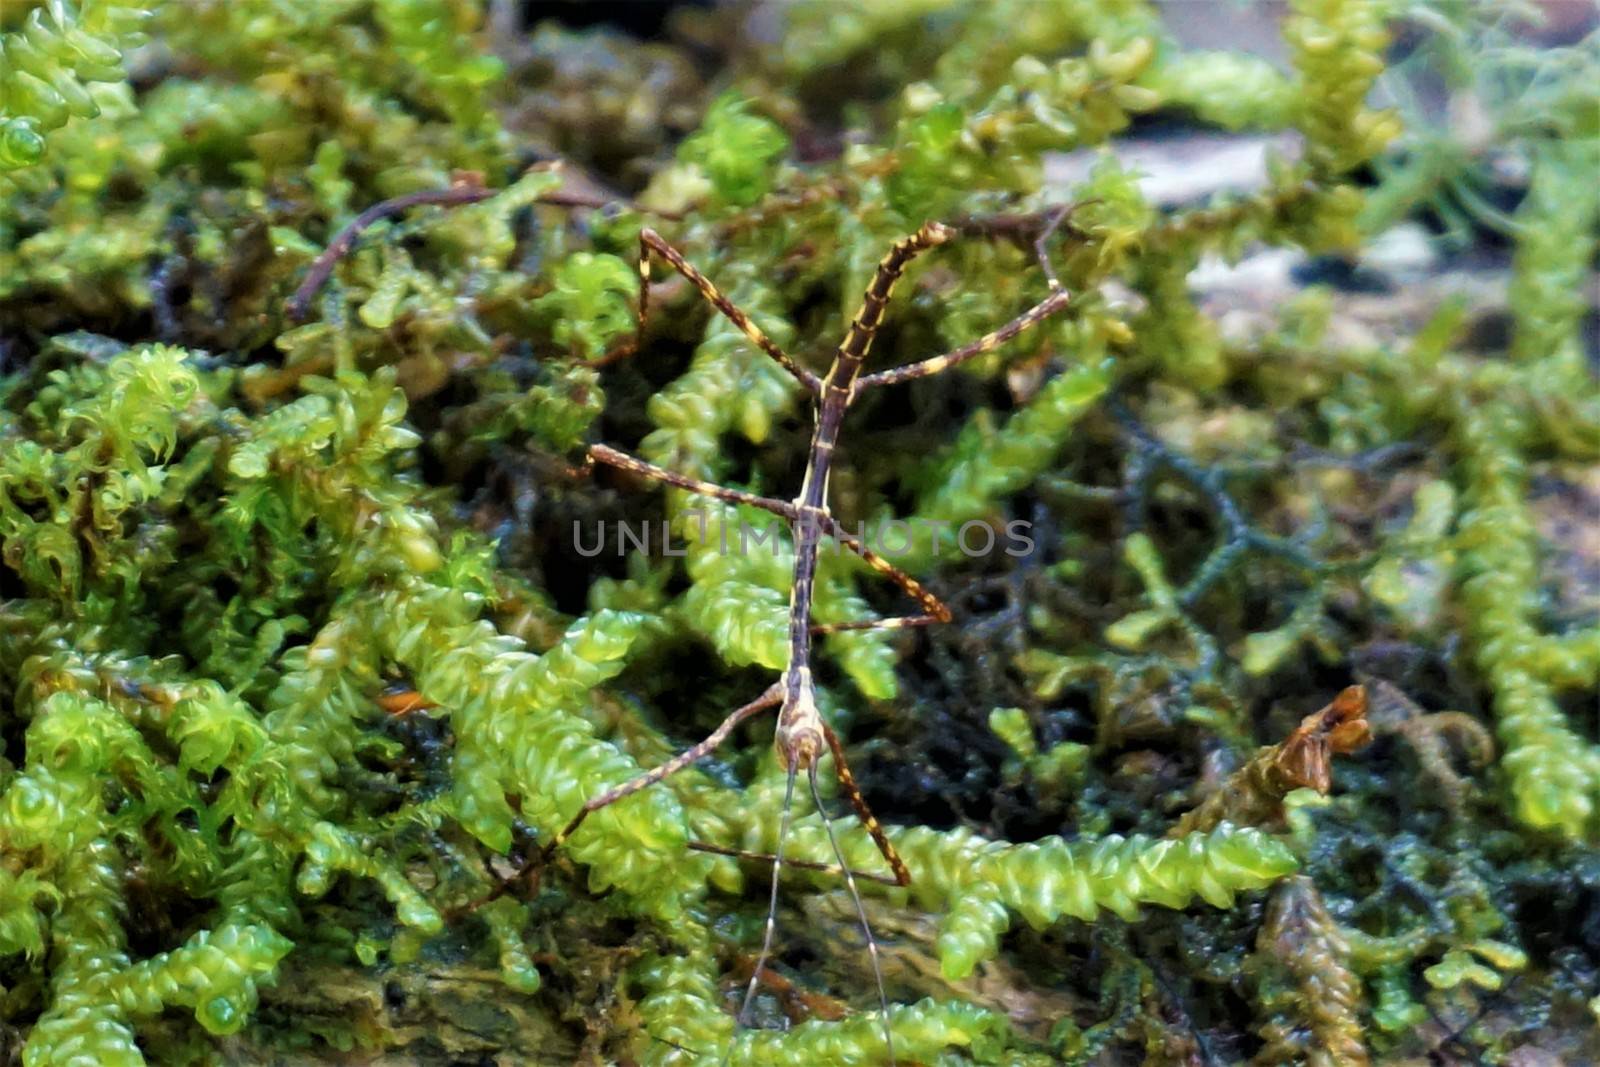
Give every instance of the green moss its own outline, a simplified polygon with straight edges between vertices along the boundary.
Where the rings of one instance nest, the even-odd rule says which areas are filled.
[[[21,27],[0,33],[0,173],[36,164],[46,155],[45,133],[56,130],[73,118],[91,118],[101,113],[97,96],[106,85],[123,82],[122,49],[139,42],[138,27],[148,15],[148,10],[124,0],[91,0],[77,5],[63,1],[27,8]]]
[[[1496,1062],[1592,1011],[1572,903],[1592,897],[1600,753],[1582,709],[1600,673],[1600,645],[1567,515],[1600,448],[1600,411],[1582,341],[1595,240],[1592,65],[1578,46],[1530,73],[1520,51],[1490,57],[1525,92],[1495,95],[1494,121],[1529,185],[1513,216],[1506,350],[1458,304],[1374,341],[1343,327],[1343,297],[1317,292],[1237,321],[1191,293],[1196,265],[1265,245],[1349,252],[1477,162],[1463,146],[1390,148],[1398,120],[1372,106],[1394,6],[1365,0],[1302,0],[1284,22],[1289,70],[1238,52],[1187,52],[1143,2],[790,4],[778,46],[740,43],[719,14],[674,23],[695,51],[543,26],[523,39],[491,35],[484,6],[467,0],[199,1],[161,6],[131,87],[122,62],[145,22],[137,7],[31,3],[0,21],[0,634],[0,1019],[28,1065],[311,1056],[402,1040],[374,1004],[333,1025],[296,1020],[273,984],[286,959],[396,977],[457,967],[501,979],[470,1014],[490,1034],[504,1003],[533,1004],[598,1061],[859,1064],[883,1059],[883,1023],[859,934],[793,907],[839,888],[827,874],[785,872],[777,965],[744,1029],[727,1008],[761,939],[767,898],[736,862],[688,846],[771,851],[784,787],[763,722],[735,732],[716,759],[597,811],[552,855],[548,844],[583,805],[699,739],[786,666],[791,539],[739,546],[770,515],[580,472],[581,449],[601,439],[687,475],[785,498],[803,470],[811,423],[797,383],[679,281],[659,275],[639,352],[598,366],[634,333],[637,232],[654,226],[803,365],[821,372],[887,245],[931,218],[992,222],[918,261],[893,296],[873,367],[926,358],[982,335],[1043,298],[1029,221],[1079,202],[1045,252],[1073,298],[1068,313],[950,374],[860,397],[844,427],[829,488],[846,526],[907,522],[918,536],[894,559],[955,607],[954,626],[829,634],[816,655],[821,700],[913,883],[864,887],[888,976],[889,1024],[902,1061],[1035,1064],[1263,1040],[1274,1063],[1415,1057],[1430,1012]],[[1261,190],[1166,210],[1116,158],[1130,123],[1149,115],[1302,137]],[[1329,797],[1276,791],[1259,828],[1216,821],[1255,753],[1364,672],[1402,693],[1371,715],[1384,744],[1339,762]],[[457,181],[494,190],[472,206],[405,211],[363,232],[295,323],[284,307],[322,247],[371,204]],[[813,608],[819,623],[859,622],[903,610],[873,569],[825,549]],[[971,557],[951,550],[956,529],[1022,524],[1029,548]],[[820,816],[802,805],[786,854],[819,865],[834,859]],[[651,553],[575,552],[618,519],[652,529]],[[1076,189],[1047,183],[1050,152],[1103,150]],[[844,818],[840,843],[852,868],[883,872],[872,837]]]

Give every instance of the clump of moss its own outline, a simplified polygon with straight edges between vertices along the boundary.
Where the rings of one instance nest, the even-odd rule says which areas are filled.
[[[1364,0],[1300,0],[1284,23],[1287,70],[1246,54],[1185,51],[1149,4],[788,4],[778,47],[741,39],[735,20],[683,14],[672,45],[548,25],[509,36],[470,0],[189,3],[156,11],[85,0],[0,15],[0,580],[0,1014],[29,1063],[201,1061],[220,1046],[313,1055],[401,1039],[381,1022],[294,1021],[276,979],[311,963],[386,982],[427,968],[484,967],[595,1061],[872,1062],[884,1048],[866,956],[842,925],[795,920],[792,903],[840,891],[823,873],[786,875],[779,973],[756,999],[757,1030],[736,1028],[727,995],[746,980],[766,909],[736,861],[688,848],[771,851],[784,786],[763,727],[740,732],[717,759],[597,813],[553,856],[547,844],[584,802],[699,738],[785,664],[790,543],[724,550],[752,514],[581,475],[582,446],[605,439],[682,473],[784,496],[804,466],[809,429],[794,381],[682,286],[659,286],[637,355],[606,361],[634,333],[637,232],[655,226],[800,362],[820,369],[884,249],[931,217],[973,223],[906,280],[874,359],[905,363],[971,340],[1044,296],[1036,221],[1077,204],[1045,252],[1073,298],[1070,314],[954,372],[864,400],[846,426],[831,495],[841,522],[945,531],[908,542],[899,560],[958,609],[945,629],[832,633],[821,643],[820,696],[914,879],[909,889],[869,887],[869,907],[909,917],[895,938],[889,1023],[903,1058],[1042,1064],[1135,1053],[1174,1063],[1202,1045],[1269,1063],[1358,1063],[1420,1055],[1449,1036],[1497,1059],[1521,1043],[1561,1043],[1582,1059],[1600,951],[1571,933],[1595,886],[1600,754],[1580,709],[1600,675],[1593,605],[1558,580],[1574,547],[1547,543],[1549,496],[1578,494],[1600,448],[1600,401],[1587,374],[1582,329],[1594,254],[1592,80],[1539,70],[1503,126],[1529,180],[1513,214],[1506,351],[1464,343],[1465,310],[1446,305],[1410,333],[1351,341],[1331,289],[1309,291],[1242,333],[1191,291],[1196,264],[1265,244],[1348,255],[1425,196],[1395,115],[1369,102],[1386,62],[1390,6]],[[1164,209],[1114,157],[1146,116],[1299,135],[1261,190]],[[456,183],[483,191],[470,206],[417,208],[366,228],[294,322],[287,303],[321,249],[371,204]],[[814,613],[827,624],[892,613],[894,596],[848,556],[824,551]],[[1355,681],[1367,681],[1375,743],[1296,723]],[[587,554],[572,539],[621,520],[671,538],[671,552]],[[1026,550],[969,557],[949,551],[954,533],[1022,524]],[[800,811],[786,848],[799,861],[832,858],[818,814]],[[1050,152],[1104,153],[1076,188],[1046,182]],[[843,853],[863,871],[879,863],[870,836],[841,819]],[[121,59],[143,25],[158,46],[127,88]],[[637,92],[659,81],[683,88],[670,107]]]

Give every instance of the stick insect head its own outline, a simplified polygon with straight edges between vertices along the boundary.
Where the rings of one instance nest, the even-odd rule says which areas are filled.
[[[792,772],[811,769],[826,747],[822,721],[811,686],[803,681],[786,699],[780,711],[775,737],[775,748],[786,769]]]

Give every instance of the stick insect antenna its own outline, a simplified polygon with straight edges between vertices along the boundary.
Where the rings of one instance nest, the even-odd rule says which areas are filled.
[[[787,778],[779,832],[773,858],[768,914],[766,920],[762,946],[735,1020],[735,1037],[739,1028],[744,1026],[765,966],[770,956],[774,939],[783,855],[792,818],[793,798],[798,768],[797,761],[790,759],[788,763]],[[726,1067],[732,1055],[734,1042],[730,1041],[722,1062]]]
[[[822,821],[834,856],[844,876],[867,946],[879,997],[883,1031],[889,1065],[894,1067],[895,1057],[888,1002],[878,949],[853,872],[843,854],[831,819],[823,803],[818,786],[816,761],[808,767],[809,786],[816,809]]]

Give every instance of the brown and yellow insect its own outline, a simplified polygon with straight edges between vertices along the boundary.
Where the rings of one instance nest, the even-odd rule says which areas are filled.
[[[762,508],[787,521],[794,531],[795,546],[788,623],[789,660],[781,679],[752,701],[734,710],[706,739],[659,766],[588,800],[550,845],[551,850],[565,843],[591,813],[657,783],[711,753],[745,720],[775,706],[779,708],[774,745],[788,775],[775,855],[769,856],[700,845],[703,850],[772,862],[770,900],[762,946],[737,1016],[742,1025],[772,951],[779,883],[797,776],[805,771],[814,803],[822,817],[838,865],[826,868],[842,874],[857,908],[877,983],[889,1061],[894,1062],[893,1042],[877,947],[862,907],[854,873],[845,861],[820,796],[816,770],[824,753],[831,753],[839,782],[892,872],[894,877],[864,875],[893,885],[908,886],[912,877],[865,801],[850,772],[840,740],[818,711],[811,665],[812,636],[826,632],[923,626],[951,620],[951,611],[936,595],[842,528],[828,509],[828,487],[843,417],[863,391],[933,375],[990,351],[1067,307],[1070,298],[1043,256],[1043,243],[1068,215],[1066,208],[1038,217],[1036,245],[1049,282],[1050,295],[1011,321],[975,341],[938,356],[872,374],[861,373],[894,287],[912,259],[965,233],[990,233],[979,219],[954,227],[931,221],[895,244],[879,265],[825,375],[820,377],[796,362],[655,231],[646,227],[640,236],[638,330],[630,343],[601,359],[604,363],[635,351],[647,317],[651,260],[657,256],[690,282],[708,302],[802,385],[814,398],[814,429],[802,486],[793,501],[764,497],[684,476],[601,444],[590,447],[586,458],[717,500]],[[870,621],[824,625],[812,622],[811,607],[820,540],[826,535],[848,548],[919,603],[917,614]]]

